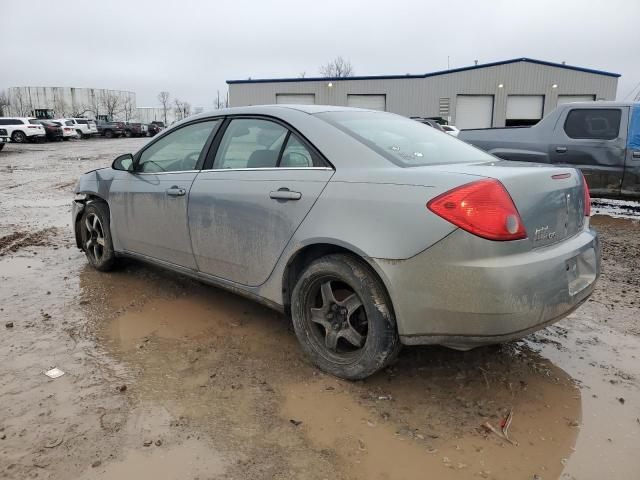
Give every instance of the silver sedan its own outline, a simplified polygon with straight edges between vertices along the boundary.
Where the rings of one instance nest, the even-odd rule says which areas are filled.
[[[248,297],[290,314],[301,348],[318,367],[344,379],[363,379],[392,362],[401,345],[438,344],[460,349],[516,339],[567,316],[591,295],[600,269],[598,238],[589,225],[589,193],[583,178],[577,169],[502,161],[433,128],[394,114],[338,107],[281,105],[232,108],[191,117],[156,136],[137,153],[118,156],[112,166],[83,174],[76,187],[72,218],[78,246],[97,270],[110,270],[119,256],[145,260]]]

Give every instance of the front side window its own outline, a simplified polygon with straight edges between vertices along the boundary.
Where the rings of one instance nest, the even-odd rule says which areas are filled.
[[[590,139],[611,140],[617,138],[620,129],[621,113],[621,109],[572,109],[567,116],[564,127],[566,133],[570,138],[579,139]]]
[[[452,163],[462,163],[482,161],[494,161],[494,157],[439,130],[422,123],[398,115],[381,112],[360,112],[338,111],[315,114],[322,119],[354,138],[393,163],[401,167],[410,167]]]
[[[137,171],[145,173],[154,173],[195,170],[201,153],[207,141],[219,124],[220,120],[211,120],[188,125],[170,133],[158,140],[143,151],[138,160]]]
[[[288,131],[280,125],[271,121],[259,119],[234,119],[227,127],[217,152],[214,164],[215,169],[262,168],[271,168],[276,167],[283,142],[285,141]]]

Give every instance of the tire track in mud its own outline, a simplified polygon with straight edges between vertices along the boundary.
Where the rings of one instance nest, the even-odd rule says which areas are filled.
[[[19,231],[0,237],[0,257],[1,257],[9,253],[14,253],[21,249],[32,246],[47,246],[52,244],[51,237],[58,235],[58,229],[54,227],[51,227],[32,232]]]

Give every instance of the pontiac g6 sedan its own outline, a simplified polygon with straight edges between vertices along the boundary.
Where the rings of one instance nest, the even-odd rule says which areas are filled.
[[[156,136],[137,153],[118,156],[110,167],[83,174],[76,188],[73,215],[77,243],[95,269],[108,270],[119,256],[141,259],[246,296],[290,314],[301,348],[317,367],[342,378],[361,380],[393,361],[401,345],[439,344],[459,349],[513,340],[557,321],[576,309],[592,293],[600,268],[598,238],[589,225],[589,193],[581,173],[575,169],[500,160],[433,128],[395,114],[339,107],[278,105],[227,109],[191,117]]]

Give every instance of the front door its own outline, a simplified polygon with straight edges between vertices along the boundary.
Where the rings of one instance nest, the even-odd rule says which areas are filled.
[[[136,155],[134,173],[119,172],[110,189],[111,226],[123,250],[139,254],[192,269],[196,268],[191,247],[187,222],[187,204],[189,192],[220,120],[208,120],[186,125],[158,139]]]
[[[333,174],[333,169],[329,167],[311,145],[279,123],[259,118],[235,118],[228,124],[216,153],[213,168],[199,173],[192,186],[189,202],[189,226],[194,253],[199,271],[244,285],[257,286],[266,281],[291,237],[313,205]]]
[[[553,164],[578,168],[584,173],[592,195],[619,195],[623,177],[626,147],[624,134],[627,130],[628,120],[628,107],[602,108],[579,108],[569,109],[559,120],[559,125],[554,134],[553,141],[550,145],[550,157]]]

